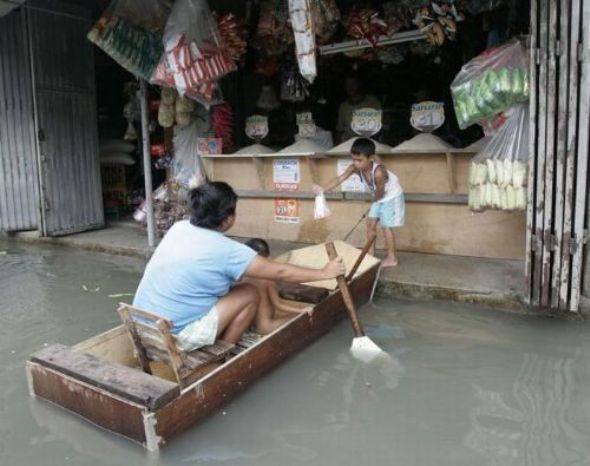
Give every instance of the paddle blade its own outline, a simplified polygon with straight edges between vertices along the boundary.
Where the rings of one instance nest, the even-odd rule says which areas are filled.
[[[368,363],[376,359],[377,358],[387,356],[387,354],[383,351],[367,336],[360,337],[354,338],[351,346],[350,350],[353,356],[363,362]]]

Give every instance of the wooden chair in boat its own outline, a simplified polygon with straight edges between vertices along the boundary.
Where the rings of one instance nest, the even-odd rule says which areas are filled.
[[[203,347],[195,351],[187,353],[179,349],[171,332],[173,326],[172,322],[162,317],[140,309],[135,308],[129,304],[121,303],[118,308],[118,312],[130,335],[139,362],[144,372],[151,374],[150,361],[162,362],[170,366],[181,389],[191,382],[206,368],[223,361],[230,355],[235,345],[218,340],[212,345]]]

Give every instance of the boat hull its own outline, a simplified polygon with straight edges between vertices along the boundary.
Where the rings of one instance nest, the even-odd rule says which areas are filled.
[[[91,378],[60,369],[59,364],[53,366],[33,356],[26,364],[31,394],[75,413],[105,429],[137,442],[150,450],[157,450],[168,441],[196,424],[226,404],[263,375],[322,336],[347,315],[341,294],[336,291],[314,307],[313,315],[301,314],[261,340],[185,388],[169,400],[169,391],[165,403],[161,406],[134,401],[132,397],[121,396],[121,386],[114,391],[103,384],[93,384]],[[377,275],[378,264],[352,280],[350,287],[356,305],[361,306],[369,300]],[[100,337],[102,346],[109,347],[109,338],[122,348],[122,338],[128,339],[121,326]],[[102,363],[106,366],[118,362],[117,354],[110,349],[109,358]],[[91,351],[92,344],[82,343],[76,349]],[[128,370],[137,373],[138,369],[121,367],[117,370]],[[122,355],[120,359],[130,359],[128,355]],[[162,391],[170,388],[167,384]]]

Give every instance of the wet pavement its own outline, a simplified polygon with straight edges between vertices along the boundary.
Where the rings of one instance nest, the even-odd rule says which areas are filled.
[[[29,397],[23,365],[29,354],[51,342],[72,344],[119,324],[115,303],[129,298],[140,278],[144,260],[48,246],[29,245],[11,241],[0,241],[0,466],[52,465],[359,465],[586,465],[590,463],[590,324],[582,321],[569,321],[501,312],[461,304],[433,301],[424,302],[383,299],[364,309],[361,316],[369,336],[391,356],[387,361],[368,365],[353,359],[348,352],[352,333],[346,322],[264,378],[221,411],[173,441],[156,456],[47,403]]]

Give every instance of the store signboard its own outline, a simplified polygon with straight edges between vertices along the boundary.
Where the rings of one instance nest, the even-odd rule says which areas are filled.
[[[300,222],[299,211],[299,203],[297,199],[282,199],[278,198],[274,200],[274,216],[275,222],[279,223],[292,224],[297,224]]]
[[[299,129],[298,133],[300,137],[305,138],[311,138],[315,136],[317,132],[317,129],[312,116],[312,112],[303,112],[297,114],[296,117],[297,124]]]
[[[382,126],[382,111],[370,108],[362,108],[353,110],[351,125],[351,129],[360,136],[367,137],[373,136],[381,130]]]
[[[365,192],[365,187],[360,178],[356,173],[346,180],[341,184],[341,190],[344,192]],[[337,164],[337,177],[344,173],[347,168],[351,165],[350,159],[338,159]]]
[[[260,141],[266,137],[269,132],[268,121],[268,117],[261,115],[254,115],[246,118],[246,127],[245,131],[247,136],[251,139],[256,141]]]
[[[273,162],[273,180],[275,191],[296,191],[299,189],[300,179],[300,171],[299,160],[295,159],[275,159]]]
[[[425,101],[415,104],[413,104],[411,110],[411,117],[410,122],[412,126],[419,131],[424,132],[431,132],[439,128],[443,125],[445,120],[444,102]]]

